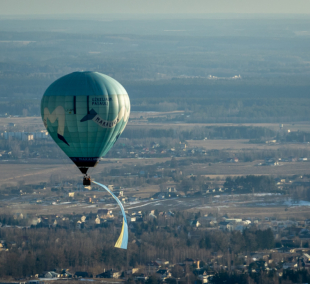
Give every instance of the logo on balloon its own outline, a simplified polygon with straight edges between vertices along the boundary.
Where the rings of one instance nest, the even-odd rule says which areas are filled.
[[[112,128],[114,127],[123,119],[124,122],[128,120],[129,114],[124,105],[120,110],[117,116],[114,120],[110,121],[104,119],[100,117],[94,109],[91,109],[89,113],[90,114],[88,114],[82,118],[80,122],[84,122],[90,120],[94,121],[97,124],[103,128]]]
[[[57,120],[58,120],[58,124],[57,135],[59,139],[69,146],[70,146],[64,137],[65,117],[65,111],[63,107],[58,105],[52,113],[50,113],[48,108],[44,108],[44,111],[43,122],[46,128],[47,128],[47,119],[52,123],[53,123]]]

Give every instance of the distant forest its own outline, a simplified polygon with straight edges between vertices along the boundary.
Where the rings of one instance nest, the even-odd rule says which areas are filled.
[[[270,138],[275,136],[276,132],[265,127],[238,126],[219,126],[221,127],[213,126],[208,126],[206,127],[201,127],[191,128],[190,130],[175,128],[164,129],[148,128],[140,128],[140,129],[128,127],[123,133],[122,138],[137,139],[141,139],[146,137],[151,138],[173,138],[178,139],[182,141],[194,139],[195,140],[201,140],[205,138],[210,139],[257,139]],[[310,135],[306,135],[307,139],[308,137],[310,142]]]
[[[310,120],[310,98],[309,94],[310,84],[306,78],[289,78],[266,79],[222,80],[194,79],[177,79],[141,82],[134,81],[122,83],[129,93],[133,111],[157,111],[161,112],[179,110],[185,111],[185,115],[178,115],[172,119],[167,118],[163,121],[179,121],[191,123],[215,123],[220,122],[224,123],[267,122],[276,122],[283,123]],[[25,108],[28,115],[40,115],[40,99],[45,90],[52,80],[36,80],[32,77],[28,80],[8,79],[0,73],[0,114],[22,115]],[[149,122],[158,122],[162,121],[155,118]],[[35,98],[32,94],[37,94]]]
[[[175,117],[171,120],[197,123],[208,122],[275,122],[284,123],[305,120],[310,120],[309,76],[310,72],[309,37],[300,32],[310,28],[310,20],[306,18],[294,19],[289,18],[217,19],[154,19],[113,19],[106,21],[95,19],[28,19],[0,19],[0,115],[39,115],[40,100],[47,87],[55,80],[66,74],[76,71],[86,70],[97,71],[113,77],[123,85],[129,94],[133,111],[166,111],[181,110],[187,114]]]

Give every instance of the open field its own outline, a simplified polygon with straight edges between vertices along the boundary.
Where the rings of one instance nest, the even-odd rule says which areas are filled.
[[[302,175],[309,174],[310,170],[310,162],[298,162],[282,163],[278,166],[257,166],[259,161],[253,161],[255,162],[239,163],[212,163],[211,166],[208,164],[193,164],[184,168],[182,172],[186,175],[195,174],[210,176],[211,178],[217,176],[223,177],[231,175]],[[29,163],[25,164],[9,163],[2,162],[0,165],[1,171],[0,182],[1,184],[8,183],[16,185],[18,181],[25,181],[26,184],[38,184],[41,182],[48,182],[52,174],[58,174],[62,177],[68,177],[73,178],[79,181],[82,179],[82,175],[75,165],[68,160],[60,160],[59,163],[55,163],[55,161],[42,163]],[[133,159],[118,159],[113,160],[107,159],[102,161],[94,168],[90,170],[90,175],[99,178],[102,171],[106,168],[117,168],[126,165],[130,166],[139,165],[150,165],[170,161],[171,158],[137,159],[131,158]]]
[[[160,117],[158,116],[163,117],[169,115],[179,115],[185,112],[183,111],[172,111],[164,112],[146,111],[141,112],[139,111],[133,111],[130,113],[130,117],[136,119],[137,119],[141,118],[142,121],[143,120],[149,118]],[[143,118],[142,120],[141,115]]]
[[[288,175],[302,175],[309,174],[310,170],[310,162],[300,162],[282,163],[278,166],[257,166],[258,160],[253,162],[243,163],[221,163],[211,164],[211,167],[207,164],[194,164],[189,168],[185,168],[183,172],[187,175],[191,174],[195,174],[210,176],[210,177],[219,176],[221,177],[233,175],[279,175],[283,176]]]
[[[310,202],[302,202],[295,204],[285,196],[271,196],[267,195],[262,197],[246,194],[244,195],[237,195],[233,197],[230,195],[212,196],[202,196],[195,198],[175,198],[159,200],[154,200],[131,202],[124,204],[126,211],[148,211],[156,209],[160,211],[183,211],[183,210],[195,212],[200,211],[202,215],[210,213],[214,215],[219,214],[221,215],[226,214],[230,217],[247,218],[256,218],[275,217],[279,220],[288,218],[293,219],[295,218],[301,220],[310,218]],[[116,203],[112,202],[102,202],[95,204],[88,204],[75,201],[71,202],[64,202],[52,205],[24,202],[30,200],[24,200],[21,203],[19,199],[13,198],[1,203],[0,213],[15,213],[42,214],[46,215],[53,214],[72,214],[73,211],[77,214],[92,212],[96,212],[100,208],[104,208],[111,209],[115,212],[121,212]],[[94,195],[99,196],[104,195],[107,193],[94,191],[83,192],[88,196]]]
[[[188,129],[196,127],[238,127],[242,126],[251,127],[265,127],[275,131],[280,130],[279,123],[192,123],[176,122],[160,123],[162,122],[155,123],[151,123],[141,119],[142,120],[137,120],[131,121],[129,120],[128,126],[137,127],[148,126],[146,127],[159,129],[176,128]],[[303,131],[310,132],[310,122],[297,122],[293,123],[283,124],[283,129],[280,131],[287,131],[288,129],[292,131]],[[144,117],[144,112],[140,115]]]
[[[182,128],[187,129],[197,127],[215,126],[217,127],[226,126],[224,127],[231,126],[229,127],[238,126],[265,127],[274,130],[279,130],[279,123],[185,123],[181,122],[165,123],[160,122],[158,123],[150,123],[145,119],[152,117],[164,116],[169,115],[179,114],[184,111],[175,111],[173,112],[132,112],[130,115],[131,118],[136,120],[129,120],[128,127],[144,127],[160,129],[175,128]],[[30,127],[34,131],[40,129],[45,129],[42,121],[41,117],[2,117],[0,120],[0,126],[8,125],[6,124],[10,123],[14,123],[17,127],[24,128]],[[310,122],[300,122],[283,124],[283,132],[289,129],[292,131],[310,131]],[[139,119],[142,115],[143,118]]]
[[[291,148],[292,149],[306,149],[310,150],[310,144],[304,143],[280,143],[282,144],[275,143],[255,144],[249,143],[249,139],[226,140],[187,140],[188,146],[191,147],[203,148],[207,150],[247,150],[251,149],[256,150],[274,150]]]
[[[124,204],[127,211],[157,209],[161,211],[178,210],[200,211],[204,214],[211,212],[246,218],[251,217],[263,218],[273,216],[280,218],[310,218],[310,206],[296,206],[286,205],[284,201],[272,203],[264,199],[260,202],[258,198],[245,200],[241,198],[232,199],[228,196],[219,198],[204,196],[185,198],[181,197],[158,200],[152,200],[147,198],[160,191],[160,186],[146,184],[137,188],[125,188],[125,195],[129,197],[134,196],[149,199],[143,201],[138,201]],[[60,197],[49,189],[47,191],[23,196],[0,196],[0,213],[15,213],[19,212],[37,214],[67,214],[89,212],[95,212],[100,208],[107,208],[120,211],[115,202],[100,202],[93,204],[81,201],[63,202],[53,202]],[[36,184],[49,181],[52,174],[59,174],[61,178],[71,178],[81,182],[82,175],[76,167],[68,158],[59,160],[53,159],[36,159],[1,161],[0,166],[1,171],[0,184],[17,185],[20,180],[28,184]],[[222,183],[226,176],[249,175],[264,175],[285,176],[310,174],[310,162],[280,162],[280,166],[257,166],[261,161],[257,160],[253,162],[227,163],[210,163],[201,164],[195,163],[180,168],[184,175],[204,175],[212,178],[220,177]],[[305,143],[259,144],[250,144],[248,139],[238,140],[188,140],[186,144],[190,148],[203,148],[207,150],[226,150],[231,152],[254,151],[273,151],[289,149],[297,150],[310,150],[310,145]],[[129,122],[128,129],[146,128],[167,129],[192,129],[196,127],[213,126],[246,126],[267,127],[274,130],[279,130],[279,124],[275,123],[241,124],[198,124],[176,123],[148,123],[146,119],[150,117],[157,117],[158,113],[146,113],[133,113],[133,118],[139,118]],[[93,179],[99,180],[103,175],[104,170],[108,168],[117,168],[125,166],[148,165],[170,161],[171,157],[155,158],[144,159],[138,158],[104,159],[94,168],[89,172]],[[45,129],[40,117],[13,117],[11,118],[0,118],[0,127],[15,122],[14,132],[20,129],[27,131],[37,131]],[[310,123],[297,123],[284,125],[284,129],[310,131]],[[109,195],[105,192],[90,191],[79,192],[85,199],[90,197],[104,198]],[[159,115],[173,115],[177,112],[168,112]],[[37,205],[37,200],[44,199],[44,203]],[[176,157],[177,160],[189,159],[187,157]],[[277,196],[269,199],[276,200]]]
[[[239,207],[221,206],[216,207],[211,207],[205,206],[205,208],[199,207],[199,211],[203,214],[213,213],[214,214],[219,213],[223,215],[227,214],[230,217],[236,217],[245,219],[250,218],[258,218],[263,219],[266,217],[275,217],[279,220],[285,220],[289,219],[304,220],[310,217],[310,206],[295,207],[291,207],[286,211],[286,206],[276,206],[266,207],[268,206],[260,207]],[[198,208],[194,208],[189,210],[195,212],[196,212]]]
[[[0,165],[1,172],[0,181],[1,184],[6,183],[11,183],[12,185],[16,185],[18,181],[24,180],[26,184],[38,184],[41,182],[47,182],[52,174],[58,174],[63,177],[69,177],[78,180],[82,180],[82,175],[76,166],[68,159],[62,159],[58,161],[54,160],[34,159],[28,159],[27,163],[1,162]],[[89,172],[92,176],[99,176],[103,170],[110,167],[117,168],[126,165],[130,166],[139,165],[151,165],[169,160],[172,158],[163,158],[141,159],[127,158],[129,159],[103,159],[95,168],[91,168]]]
[[[45,129],[41,117],[11,117],[3,118],[4,117],[0,118],[0,129],[4,129],[4,126],[6,126],[10,123],[13,123],[17,125],[14,127],[8,127],[9,131],[31,131],[35,132],[40,131]]]

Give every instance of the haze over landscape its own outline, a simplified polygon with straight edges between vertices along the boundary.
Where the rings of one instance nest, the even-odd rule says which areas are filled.
[[[275,0],[271,1],[263,0],[259,1],[253,0],[222,0],[216,1],[194,0],[190,2],[186,0],[171,0],[167,1],[161,0],[154,1],[134,0],[127,1],[125,0],[90,0],[86,2],[81,0],[68,0],[64,1],[58,0],[47,0],[43,2],[39,0],[30,0],[26,1],[20,0],[0,0],[1,10],[0,15],[31,15],[46,16],[47,14],[54,15],[69,14],[84,14],[82,15],[93,14],[101,15],[112,14],[123,14],[127,16],[131,14],[171,14],[170,17],[179,17],[183,14],[205,14],[228,13],[247,14],[245,13],[282,14],[310,14],[310,5],[308,0],[298,0],[294,2],[287,0]]]
[[[76,282],[129,283],[310,283],[310,173],[310,79],[310,5],[308,1],[191,1],[95,1],[36,1],[0,1],[0,282],[37,284],[64,281]],[[41,100],[45,91],[55,80],[75,71],[93,71],[108,75],[118,81],[126,90],[130,98],[131,112],[127,126],[113,147],[89,173],[92,179],[107,186],[119,199],[125,208],[129,231],[128,250],[113,247],[122,229],[123,216],[114,199],[97,185],[83,186],[81,172],[56,144],[46,130],[41,117]]]

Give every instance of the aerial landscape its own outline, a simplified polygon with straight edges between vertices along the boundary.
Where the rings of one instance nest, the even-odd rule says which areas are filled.
[[[0,12],[0,283],[86,283],[90,281],[104,283],[242,283],[310,283],[310,18],[308,14],[235,14],[177,15],[163,14],[126,16],[117,14],[73,15],[7,15]],[[82,93],[87,99],[87,113],[79,115],[80,78],[74,83],[79,90],[74,92],[74,114],[77,118],[78,132],[82,123],[98,133],[96,144],[109,137],[95,167],[82,165],[72,153],[79,147],[86,147],[81,136],[65,136],[71,125],[61,130],[61,116],[53,117],[48,98],[54,85],[67,76],[79,76],[96,76],[92,90],[99,86],[98,80],[111,80],[125,89],[129,99],[115,108],[110,91],[105,95],[110,105],[108,127],[94,118],[104,114],[89,108],[89,93]],[[124,124],[116,131],[119,120]],[[106,130],[99,140],[100,129]],[[84,183],[90,175],[91,184]],[[90,135],[83,137],[92,143]]]

